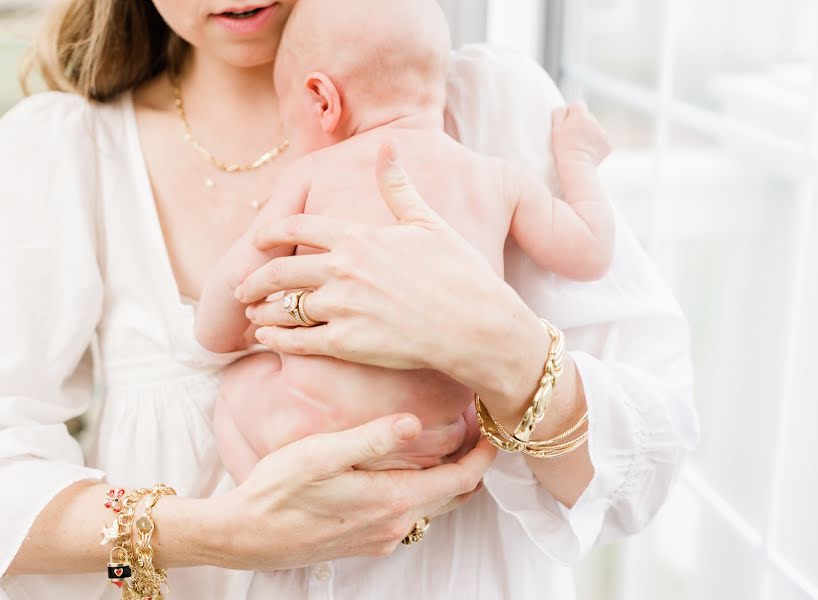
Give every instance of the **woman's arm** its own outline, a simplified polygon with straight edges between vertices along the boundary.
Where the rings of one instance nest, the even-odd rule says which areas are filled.
[[[113,514],[104,510],[104,472],[85,466],[82,450],[63,423],[86,412],[94,388],[89,348],[103,311],[104,289],[100,264],[105,262],[96,237],[100,226],[93,201],[98,194],[93,120],[88,103],[68,94],[45,94],[26,101],[0,120],[0,334],[0,579],[24,573],[54,574],[99,571],[102,582],[110,548],[101,546],[100,528],[113,522]],[[156,509],[155,555],[159,566],[209,564],[248,569],[276,569],[357,554],[384,554],[392,550],[420,517],[455,507],[478,483],[495,454],[483,445],[457,463],[421,472],[362,473],[349,469],[352,464],[383,459],[418,438],[420,423],[414,418],[387,417],[351,431],[307,438],[262,460],[244,486],[216,499],[162,498]],[[126,448],[136,462],[139,449]]]
[[[276,350],[298,354],[325,354],[393,368],[432,368],[446,373],[478,393],[497,420],[513,429],[529,405],[541,375],[551,340],[541,323],[511,287],[498,278],[484,257],[443,221],[423,202],[394,158],[394,149],[385,147],[379,162],[379,182],[384,199],[401,225],[387,229],[338,223],[327,219],[302,215],[260,227],[256,243],[266,249],[298,238],[298,244],[331,250],[325,255],[317,255],[316,269],[326,281],[310,298],[310,317],[329,325],[310,329],[280,329],[269,325],[292,325],[291,318],[279,302],[256,305],[255,323],[266,326],[257,332],[258,340]],[[593,472],[586,450],[569,460],[531,463],[545,488],[566,504],[572,505],[585,489]],[[535,439],[545,439],[575,424],[586,410],[582,386],[569,356],[546,423],[536,431]],[[315,279],[315,273],[305,271],[301,261],[281,259],[250,276],[238,290],[244,302],[256,302],[268,296],[272,290],[298,288]],[[356,297],[356,305],[343,307],[345,298]],[[410,340],[412,345],[395,344],[395,340]],[[453,289],[458,293],[441,294],[440,289]]]
[[[381,460],[420,435],[420,421],[410,415],[397,415],[380,419],[349,431],[311,436],[282,449],[260,461],[246,482],[225,496],[200,500],[178,497],[164,497],[153,512],[157,528],[152,541],[158,567],[165,568],[211,565],[234,569],[266,571],[306,566],[323,561],[359,555],[385,556],[392,553],[419,518],[446,513],[467,501],[495,457],[493,449],[484,443],[457,462],[422,471],[363,472],[351,469],[353,464]],[[6,574],[43,574],[99,572],[102,579],[111,546],[100,546],[100,524],[112,522],[112,513],[102,506],[107,484],[78,483],[61,492],[39,513]]]
[[[538,439],[565,430],[589,410],[589,444],[568,457],[549,461],[502,453],[485,478],[486,487],[502,508],[522,521],[527,532],[544,551],[561,560],[573,561],[599,540],[608,540],[640,530],[660,507],[686,453],[695,443],[698,428],[691,400],[691,380],[686,323],[668,291],[626,227],[620,223],[612,270],[602,281],[589,284],[572,283],[543,273],[512,246],[507,255],[507,276],[517,283],[519,293],[497,277],[483,257],[424,204],[398,166],[390,163],[385,152],[379,166],[383,197],[400,223],[385,227],[356,225],[316,216],[302,215],[266,225],[255,242],[262,248],[293,243],[328,250],[309,267],[285,257],[251,276],[239,289],[243,300],[251,303],[279,290],[319,284],[310,298],[309,317],[327,324],[310,329],[296,328],[280,302],[255,306],[258,340],[276,350],[293,354],[322,355],[390,368],[430,368],[445,372],[480,393],[492,413],[505,425],[516,425],[529,404],[545,360],[549,338],[523,299],[566,331],[570,356],[546,421],[537,432]]]
[[[102,546],[100,532],[103,525],[110,526],[114,520],[113,512],[103,506],[103,500],[110,485],[87,482],[80,482],[69,487],[56,495],[38,515],[7,571],[8,575],[23,574],[103,572],[112,546]],[[226,537],[217,533],[214,519],[217,515],[210,511],[207,501],[167,496],[157,506],[154,512],[158,525],[152,544],[159,556],[162,566],[170,567],[215,564],[222,553],[216,541]]]

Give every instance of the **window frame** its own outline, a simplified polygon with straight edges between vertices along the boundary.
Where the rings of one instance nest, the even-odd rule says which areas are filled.
[[[560,35],[561,47],[555,51],[550,43],[543,64],[560,66],[551,70],[567,95],[580,97],[586,91],[620,104],[653,119],[654,129],[652,144],[654,156],[651,230],[646,244],[649,252],[656,251],[665,234],[660,226],[664,200],[662,186],[672,127],[681,126],[709,135],[715,134],[764,156],[774,168],[799,181],[797,214],[800,225],[795,232],[795,266],[789,307],[782,307],[782,314],[789,315],[786,326],[788,342],[783,350],[786,371],[778,374],[782,383],[777,421],[772,428],[772,471],[768,474],[770,501],[763,528],[752,525],[720,492],[718,484],[710,481],[693,465],[685,467],[680,483],[697,498],[700,504],[715,515],[757,553],[764,567],[758,599],[769,600],[775,599],[775,578],[781,577],[806,597],[818,600],[818,586],[778,551],[779,517],[786,508],[783,492],[787,443],[794,403],[799,394],[798,356],[806,341],[802,323],[807,312],[808,278],[818,267],[811,253],[810,241],[818,233],[814,228],[818,199],[818,42],[813,53],[808,127],[803,144],[774,135],[748,124],[691,104],[674,96],[677,40],[674,16],[681,0],[654,0],[661,3],[660,49],[656,87],[650,88],[616,78],[587,65],[583,56],[583,17],[588,0],[545,0],[559,17],[546,26],[547,35]],[[623,544],[616,596],[622,600],[640,599],[636,539]]]

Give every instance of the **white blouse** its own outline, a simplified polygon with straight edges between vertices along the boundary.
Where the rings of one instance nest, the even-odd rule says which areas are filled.
[[[164,481],[185,495],[205,498],[232,486],[220,463],[211,425],[219,370],[237,357],[210,354],[198,346],[192,333],[193,308],[181,300],[165,247],[140,147],[130,94],[107,105],[92,104],[73,94],[47,93],[24,100],[0,122],[0,338],[0,599],[115,598],[101,563],[99,573],[65,576],[3,576],[37,515],[54,496],[75,481],[104,479],[128,488]],[[513,247],[507,251],[507,278],[534,309],[566,331],[569,348],[584,381],[590,415],[590,452],[595,469],[594,481],[570,511],[539,486],[521,456],[501,454],[485,478],[485,489],[465,507],[435,520],[422,544],[399,548],[390,558],[350,558],[305,568],[257,575],[205,567],[173,570],[170,574],[173,598],[202,600],[251,597],[288,599],[447,598],[573,598],[571,564],[592,547],[641,530],[661,506],[685,456],[697,440],[686,322],[670,293],[628,228],[620,222],[614,265],[603,281],[578,284],[541,271]],[[450,80],[447,128],[472,149],[526,163],[546,177],[554,177],[549,146],[551,109],[562,101],[555,86],[535,63],[522,57],[476,45],[455,54]],[[92,398],[94,368],[100,382],[101,414],[87,456],[67,431],[63,422],[86,411]]]

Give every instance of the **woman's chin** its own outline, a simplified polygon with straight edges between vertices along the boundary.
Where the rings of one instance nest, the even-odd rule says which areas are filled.
[[[277,50],[277,46],[272,46],[268,43],[263,45],[257,42],[257,47],[249,47],[249,44],[238,44],[230,48],[221,49],[217,54],[223,62],[238,68],[254,68],[266,66],[271,66],[270,77],[272,77],[272,65],[274,64]]]

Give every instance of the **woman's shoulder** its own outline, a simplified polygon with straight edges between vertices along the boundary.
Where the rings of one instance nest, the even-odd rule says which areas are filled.
[[[93,106],[91,102],[75,94],[64,92],[44,92],[27,97],[19,102],[0,118],[0,127],[4,134],[18,131],[28,137],[35,135],[40,131],[47,132],[53,136],[74,128],[79,125],[87,125],[92,121],[93,111]],[[2,139],[7,139],[3,134]]]
[[[81,149],[96,143],[113,115],[120,113],[124,105],[121,99],[108,104],[94,102],[73,93],[52,91],[35,94],[25,98],[19,102],[0,118],[0,151],[11,149],[18,153],[21,147],[33,151],[37,150],[44,151],[66,143]]]
[[[544,172],[550,168],[550,138],[552,109],[564,103],[558,88],[546,71],[533,59],[522,53],[485,44],[466,45],[452,54],[447,90],[446,130],[464,144],[479,152],[526,163]]]
[[[99,152],[104,138],[111,137],[100,132],[110,128],[104,125],[113,106],[95,104],[75,94],[56,92],[45,92],[25,98],[0,118],[0,196],[5,217],[12,213],[20,225],[33,227],[36,222],[53,223],[55,214],[92,214],[96,200],[99,177]]]
[[[560,96],[557,86],[541,65],[528,55],[515,50],[483,43],[484,44],[468,44],[452,53],[449,83],[454,84],[465,81],[473,84],[477,83],[484,87],[493,84],[503,83],[522,86],[526,88],[534,87],[547,91],[555,97]]]

